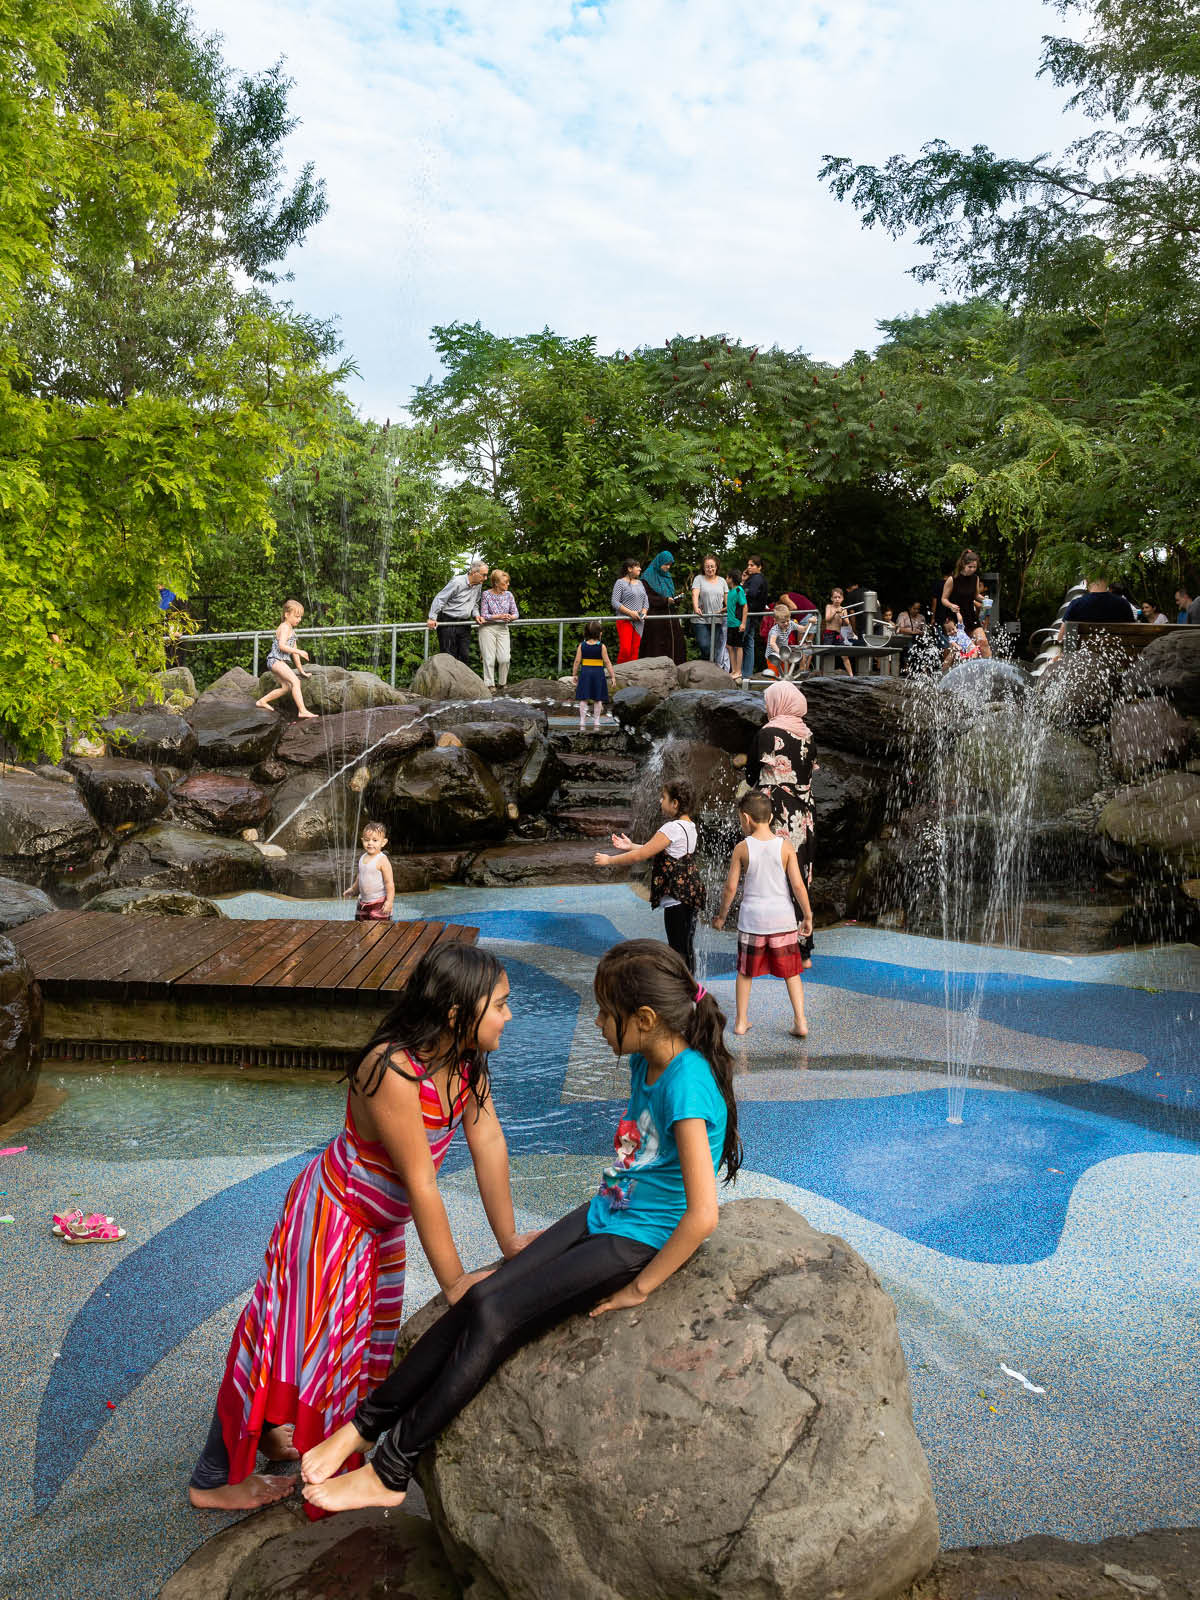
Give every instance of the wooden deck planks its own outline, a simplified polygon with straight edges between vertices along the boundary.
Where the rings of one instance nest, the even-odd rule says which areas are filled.
[[[310,927],[297,927],[291,922],[281,924],[276,919],[242,924],[236,939],[190,967],[174,980],[177,985],[186,986],[210,985],[215,986],[233,985],[241,987],[252,985],[251,971],[268,970],[279,962],[282,952],[280,946],[289,937],[297,943],[312,936]]]
[[[384,950],[372,950],[368,960],[354,970],[352,980],[355,991],[378,988],[380,984],[376,980],[379,974],[392,970],[397,963],[406,958],[417,941],[425,924],[410,924],[403,941],[390,942]]]
[[[389,989],[396,989],[424,954],[437,943],[444,930],[444,924],[434,922],[422,925],[418,937],[404,953],[388,951],[388,956],[393,958],[378,965],[368,978],[364,978],[359,987],[360,991]]]

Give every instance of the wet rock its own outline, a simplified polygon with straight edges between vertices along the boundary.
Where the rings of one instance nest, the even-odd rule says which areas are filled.
[[[302,680],[302,691],[307,708],[323,716],[378,707],[405,703],[403,693],[393,688],[376,674],[365,671],[351,671],[338,666],[308,664],[309,676]],[[265,671],[258,681],[256,698],[280,686],[279,680],[271,673]],[[293,706],[289,696],[273,703],[286,713]]]
[[[652,711],[666,699],[666,695],[659,694],[658,689],[651,689],[641,684],[631,684],[628,689],[618,689],[609,703],[609,709],[623,728],[635,728],[649,716]]]
[[[1034,1536],[1010,1545],[954,1549],[943,1552],[930,1573],[907,1590],[902,1600],[1138,1600],[1200,1600],[1200,1529],[1170,1528],[1117,1536],[1092,1545],[1046,1536]]]
[[[514,722],[496,718],[489,721],[472,721],[459,723],[437,738],[452,736],[464,747],[472,750],[488,763],[523,760],[537,733],[534,721]]]
[[[549,701],[559,705],[570,705],[574,703],[574,691],[571,683],[541,678],[530,678],[511,683],[504,690],[508,698],[520,700]]]
[[[273,892],[306,899],[339,897],[355,880],[359,855],[357,848],[292,854],[266,862],[266,883]],[[420,893],[438,884],[456,883],[469,856],[468,852],[450,851],[408,855],[397,854],[389,845],[388,854],[392,865],[397,895]]]
[[[665,698],[678,687],[676,663],[668,656],[642,658],[614,666],[614,674],[617,691],[634,686],[650,689]]]
[[[743,753],[749,749],[759,729],[767,719],[762,699],[750,693],[733,690],[722,692],[703,690],[683,690],[671,694],[641,723],[641,730],[655,740],[673,737],[693,740],[716,746],[733,754]]]
[[[1114,709],[1109,727],[1110,744],[1113,764],[1119,776],[1130,779],[1146,769],[1174,766],[1185,757],[1191,740],[1192,726],[1166,699],[1154,697],[1120,703]]]
[[[852,678],[844,674],[811,676],[801,686],[808,703],[807,721],[813,730],[818,750],[839,749],[884,761],[897,758],[903,734],[905,697],[912,692],[906,681],[878,678]]]
[[[172,915],[190,918],[217,918],[224,914],[213,901],[185,891],[149,888],[126,888],[107,891],[88,901],[82,909],[89,911],[104,912],[136,917]]]
[[[1019,712],[1000,707],[965,728],[951,756],[961,781],[975,789],[980,807],[992,812],[1039,818],[1053,817],[1088,800],[1101,783],[1096,750],[1063,729],[1040,734]]]
[[[219,701],[204,702],[203,697],[187,712],[187,719],[196,735],[198,759],[204,764],[214,766],[251,766],[272,756],[279,742],[283,726],[277,714],[271,711]]]
[[[291,775],[291,770],[277,755],[255,765],[250,775],[254,781],[263,786],[272,787],[282,783]],[[306,726],[306,724],[299,724],[296,726]]]
[[[259,678],[239,665],[228,670],[202,691],[195,699],[195,707],[207,708],[215,703],[235,704],[244,707],[251,706],[261,693]],[[277,687],[277,680],[272,680]]]
[[[395,844],[456,843],[464,839],[496,837],[504,832],[507,820],[505,797],[492,774],[474,752],[460,748],[422,750],[384,766],[367,786],[367,813],[384,821]]]
[[[1119,695],[1128,660],[1126,653],[1112,637],[1094,634],[1078,649],[1064,653],[1038,682],[1038,698],[1046,715],[1058,726],[1070,729],[1084,729],[1107,720]]]
[[[276,757],[295,766],[320,768],[325,775],[346,763],[365,758],[369,762],[378,760],[387,754],[395,754],[419,748],[432,742],[431,728],[420,720],[421,714],[419,707],[407,705],[372,708],[321,718],[316,721],[299,720],[285,724],[276,751]]]
[[[700,659],[679,664],[676,669],[676,686],[681,689],[707,689],[719,691],[726,691],[738,688],[738,680],[714,662]]]
[[[429,707],[423,714],[423,725],[436,732],[446,730],[458,732],[461,726],[468,724],[478,725],[495,722],[528,726],[544,734],[548,726],[546,707],[530,705],[506,696],[462,706]]]
[[[875,833],[883,819],[891,776],[889,769],[864,757],[841,751],[819,752],[812,784],[814,816],[814,859],[817,864],[856,855],[861,846]]]
[[[10,940],[0,935],[0,1123],[11,1118],[32,1100],[36,1087],[41,1061],[42,1022],[42,998],[31,968]]]
[[[420,1477],[448,1557],[474,1600],[526,1600],[536,1572],[536,1593],[590,1600],[639,1600],[648,1594],[715,1600],[744,1595],[894,1597],[929,1570],[937,1555],[938,1528],[928,1470],[912,1424],[907,1376],[892,1303],[866,1264],[840,1238],[818,1233],[780,1201],[742,1200],[725,1205],[715,1235],[638,1310],[602,1330],[584,1316],[572,1318],[511,1356],[420,1461]],[[443,1308],[437,1301],[406,1323],[398,1344],[405,1348]]]
[[[0,871],[26,879],[38,879],[52,867],[81,863],[101,844],[101,833],[76,786],[50,782],[27,771],[10,769],[0,774]]]
[[[0,932],[4,931],[53,912],[56,908],[52,900],[41,889],[12,878],[0,877]]]
[[[626,833],[631,825],[631,811],[626,805],[613,807],[566,807],[555,811],[552,815],[553,822],[557,829],[569,835],[579,836],[607,844],[613,833]]]
[[[597,845],[596,840],[545,840],[489,846],[475,855],[465,873],[464,880],[470,886],[493,887],[546,884],[573,884],[621,881],[645,877],[645,867],[639,864],[605,869],[596,868],[594,861]]]
[[[696,796],[695,817],[704,821],[701,842],[703,848],[714,822],[728,822],[733,830],[723,842],[731,849],[738,836],[733,809],[742,774],[727,751],[701,741],[673,738],[658,751],[652,769],[642,767],[634,788],[632,834],[638,840],[651,837],[662,821],[660,800],[663,784],[672,779],[685,779],[691,784]]]
[[[290,853],[342,847],[352,849],[369,814],[349,785],[349,774],[344,774],[331,783],[321,771],[304,771],[293,775],[274,792],[269,821],[263,830],[264,842],[277,844]]]
[[[36,775],[50,781],[65,784],[73,784],[75,780],[73,774],[58,766],[54,766],[44,763],[37,765],[32,769]]]
[[[125,823],[144,823],[161,814],[167,807],[169,797],[153,767],[143,762],[117,757],[107,757],[97,760],[80,760],[68,758],[68,764],[92,813],[103,825],[114,828]]]
[[[1187,716],[1200,717],[1200,627],[1186,626],[1174,633],[1161,635],[1150,642],[1127,671],[1123,685],[1125,693],[1131,695],[1163,695],[1170,699],[1178,712]]]
[[[455,658],[440,652],[425,660],[414,676],[411,686],[412,693],[436,700],[485,700],[491,697],[480,676]]]
[[[461,1595],[428,1517],[407,1514],[407,1506],[382,1518],[377,1511],[349,1512],[313,1524],[294,1519],[284,1533],[261,1544],[239,1567],[227,1589],[220,1587],[221,1600],[309,1600],[336,1595],[341,1600],[458,1600]],[[218,1591],[210,1583],[174,1597],[164,1593],[164,1600],[215,1600]]]
[[[77,902],[114,888],[138,887],[180,889],[203,896],[220,895],[257,888],[263,876],[263,859],[255,846],[174,825],[160,823],[123,842],[118,848],[73,873],[59,873],[55,880],[56,893]]]
[[[549,801],[560,781],[563,769],[556,751],[546,738],[537,736],[531,746],[519,773],[516,791],[517,803],[523,812],[539,811]]]
[[[1147,783],[1119,790],[1101,812],[1097,829],[1102,836],[1140,856],[1158,857],[1172,870],[1188,878],[1200,872],[1200,775],[1179,771],[1161,775]]]
[[[102,723],[110,750],[123,757],[156,765],[188,766],[195,757],[198,747],[197,738],[188,720],[168,710],[151,711],[120,713]]]
[[[188,823],[220,833],[236,833],[264,819],[271,811],[272,795],[249,779],[232,773],[212,772],[195,772],[172,789],[172,798],[176,815]]]

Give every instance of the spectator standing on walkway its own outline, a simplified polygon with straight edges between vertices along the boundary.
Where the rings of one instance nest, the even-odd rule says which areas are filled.
[[[696,618],[695,627],[701,657],[719,664],[725,648],[727,595],[728,587],[725,579],[719,575],[716,556],[704,557],[702,572],[693,579],[692,588],[693,610]]]
[[[687,652],[679,619],[673,615],[672,608],[676,600],[673,572],[674,557],[668,549],[656,556],[644,573],[643,581],[646,588],[649,614],[644,627],[640,654],[646,658],[668,657],[677,665],[687,660]]]
[[[640,652],[645,619],[648,609],[648,598],[645,585],[641,581],[641,563],[632,557],[624,561],[621,574],[614,586],[611,598],[612,609],[617,618],[618,649],[617,664],[637,660]]]
[[[740,677],[745,632],[747,624],[746,617],[747,602],[745,590],[742,583],[743,574],[734,567],[727,575],[728,590],[727,594],[726,637],[728,653],[728,669],[735,678]]]
[[[491,574],[490,586],[482,592],[479,604],[479,643],[483,672],[483,681],[486,687],[506,686],[511,656],[510,622],[519,618],[518,607],[509,589],[509,573],[495,568]]]
[[[747,558],[742,584],[746,597],[746,619],[743,640],[742,675],[743,684],[747,684],[754,674],[756,642],[761,630],[762,614],[768,611],[768,593],[761,555],[752,555]]]
[[[470,657],[470,624],[477,619],[483,584],[488,575],[487,562],[475,560],[465,575],[457,575],[441,590],[430,605],[427,625],[430,630],[437,629],[440,650],[468,666]]]
[[[1193,598],[1185,587],[1181,586],[1175,591],[1175,600],[1178,608],[1177,623],[1182,624],[1189,623],[1200,624],[1200,598]]]

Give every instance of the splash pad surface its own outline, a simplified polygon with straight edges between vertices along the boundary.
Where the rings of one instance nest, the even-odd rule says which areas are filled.
[[[909,1363],[917,1425],[930,1457],[945,1544],[995,1542],[1042,1531],[1080,1538],[1197,1521],[1200,1487],[1192,1412],[1197,1356],[1194,1286],[1200,1279],[1200,1079],[1192,1043],[1200,1010],[1200,954],[1191,946],[1074,959],[956,946],[953,964],[986,971],[974,1068],[960,1127],[947,1125],[943,944],[850,926],[823,932],[807,983],[808,1046],[788,1038],[782,983],[756,981],[738,1085],[747,1161],[735,1193],[779,1196],[862,1252],[895,1299]],[[14,1597],[147,1596],[226,1519],[187,1508],[182,1490],[205,1429],[231,1331],[291,1177],[340,1124],[343,1094],[330,1075],[225,1074],[135,1066],[45,1075],[62,1101],[14,1141],[30,1149],[2,1163],[8,1319],[3,1589]],[[590,981],[596,958],[618,937],[661,936],[661,920],[627,887],[438,892],[397,901],[396,915],[469,921],[510,969],[516,1014],[494,1063],[496,1099],[508,1134],[523,1226],[552,1219],[591,1190],[628,1081],[594,1029]],[[493,1254],[464,1147],[455,1142],[443,1184],[463,1259],[475,1265]],[[50,1212],[75,1203],[115,1213],[130,1233],[123,1244],[68,1250],[48,1234]],[[251,895],[225,902],[230,915],[348,916],[348,905]],[[732,1015],[733,939],[702,934],[706,981]],[[410,1252],[407,1307],[414,1311],[436,1287],[417,1249]],[[1004,1365],[1046,1391],[1033,1394]]]

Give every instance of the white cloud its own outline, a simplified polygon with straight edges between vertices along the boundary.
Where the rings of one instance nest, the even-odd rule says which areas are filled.
[[[1035,80],[1040,37],[1060,20],[1038,0],[925,0],[846,0],[837,5],[808,0],[616,0],[586,5],[563,0],[462,0],[455,6],[381,4],[368,12],[349,0],[192,0],[198,25],[224,34],[226,59],[239,68],[258,71],[282,54],[296,83],[290,104],[302,121],[288,149],[295,166],[310,158],[328,184],[331,212],[291,263],[296,303],[317,315],[337,314],[364,381],[351,391],[366,412],[395,415],[434,363],[427,336],[433,323],[478,319],[497,332],[595,333],[602,350],[659,341],[676,332],[723,331],[836,359],[875,341],[875,321],[931,302],[933,295],[904,275],[917,256],[911,244],[860,230],[855,212],[833,200],[815,178],[826,151],[874,162],[935,137],[1028,155],[1061,146],[1070,134],[1057,90]]]

